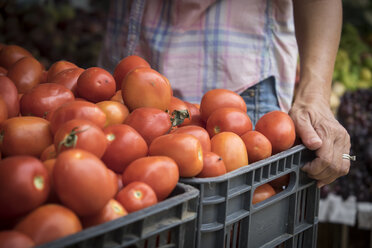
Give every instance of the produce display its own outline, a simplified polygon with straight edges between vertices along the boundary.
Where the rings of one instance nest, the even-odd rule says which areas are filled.
[[[234,92],[224,89],[212,89],[204,95],[200,103],[190,103],[174,97],[171,84],[165,76],[150,67],[147,62],[137,56],[128,56],[118,63],[113,75],[100,67],[91,67],[84,69],[69,61],[61,60],[55,61],[49,68],[45,67],[20,46],[2,44],[0,50],[0,66],[4,72],[0,77],[0,149],[2,157],[0,161],[0,242],[12,242],[15,236],[27,235],[24,242],[39,245],[124,216],[167,199],[174,189],[181,177],[213,177],[222,175],[291,148],[295,141],[295,127],[289,115],[280,111],[269,112],[260,119],[254,131],[243,98]],[[254,205],[272,196],[287,186],[288,178],[280,179],[258,187],[253,198]]]

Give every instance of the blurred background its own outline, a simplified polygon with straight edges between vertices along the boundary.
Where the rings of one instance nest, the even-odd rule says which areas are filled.
[[[342,36],[334,70],[331,102],[332,110],[339,121],[348,131],[351,137],[352,145],[351,154],[357,155],[357,161],[352,164],[349,174],[326,186],[321,189],[321,202],[319,212],[319,220],[318,247],[372,247],[372,114],[372,0],[343,0],[344,11]],[[7,44],[15,44],[23,47],[29,51],[47,68],[53,63],[59,60],[67,60],[83,68],[96,66],[104,35],[108,10],[109,1],[89,0],[70,1],[66,0],[18,0],[12,1],[0,0],[0,43]]]

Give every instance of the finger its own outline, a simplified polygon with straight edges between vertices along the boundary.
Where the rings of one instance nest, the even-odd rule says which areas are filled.
[[[311,150],[315,150],[319,149],[322,145],[322,141],[321,139],[315,130],[311,123],[311,120],[309,114],[302,114],[300,115],[294,119],[296,126],[296,130],[301,139],[303,143],[307,148]]]
[[[329,148],[333,142],[328,139],[326,139],[323,144],[316,152],[316,154],[317,158],[305,165],[302,169],[304,171],[308,174],[309,177],[316,179],[318,179],[316,176],[323,172],[324,170],[330,166],[333,159],[333,152],[332,148],[331,151]]]

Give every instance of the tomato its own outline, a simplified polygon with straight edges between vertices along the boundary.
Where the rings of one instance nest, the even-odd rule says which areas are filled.
[[[80,149],[71,149],[65,151],[58,155],[53,171],[53,180],[56,192],[59,198],[64,205],[68,207],[80,216],[88,216],[96,213],[102,209],[114,195],[113,189],[112,178],[104,163],[97,157],[91,153]]]
[[[121,88],[122,83],[123,79],[127,76],[128,73],[137,68],[150,68],[150,66],[148,62],[142,58],[136,55],[132,55],[124,58],[116,65],[113,75],[116,82],[116,90],[120,90]]]
[[[83,119],[91,121],[99,127],[103,128],[106,122],[106,115],[98,106],[93,103],[85,101],[75,101],[77,100],[71,102],[67,102],[55,110],[50,118],[51,128],[52,132],[55,133],[63,123],[73,119]]]
[[[23,233],[30,237],[35,243],[37,245],[43,244],[78,232],[82,230],[81,223],[76,214],[66,207],[55,204],[46,204],[36,209],[29,214],[21,221],[16,225],[15,230]]]
[[[78,68],[75,64],[64,60],[60,60],[52,64],[49,69],[47,75],[47,82],[49,83],[56,75],[65,70],[69,69]]]
[[[26,235],[20,232],[12,230],[8,230],[10,231],[1,231],[0,234],[0,248],[31,248],[35,246],[35,244],[33,240]]]
[[[129,213],[137,211],[150,206],[154,205],[158,202],[156,194],[152,188],[147,184],[143,182],[138,181],[134,181],[125,186],[116,196],[116,200],[120,202],[123,206]]]
[[[48,173],[48,176],[50,180],[50,190],[47,201],[49,203],[59,203],[59,200],[57,194],[56,195],[53,179],[53,171],[56,159],[54,158],[52,159],[50,159],[43,161],[43,164],[46,169]]]
[[[112,96],[110,100],[112,101],[116,101],[121,103],[124,104],[123,97],[122,99],[121,89],[119,90],[117,90],[113,97]]]
[[[20,108],[22,116],[29,115],[41,117],[45,117],[48,112],[53,110],[65,103],[74,100],[74,96],[72,92],[68,89],[62,85],[51,83],[47,83],[38,85],[28,91],[29,92],[24,93],[20,101]]]
[[[272,146],[272,153],[275,154],[288,149],[292,147],[295,141],[296,136],[294,123],[290,116],[286,113],[281,111],[272,111],[267,113],[260,118],[257,122],[256,127],[255,125],[255,130],[261,133],[267,137],[270,141]]]
[[[7,75],[7,71],[9,71],[3,67],[0,66],[0,76],[6,76]]]
[[[186,104],[180,99],[176,97],[173,96],[172,95],[170,104],[168,108],[168,112],[171,117],[174,118],[178,115],[173,113],[175,112],[173,111],[179,111],[181,115],[181,117],[182,123],[177,125],[178,126],[182,126],[190,124],[192,117],[191,113]]]
[[[203,159],[202,148],[200,143],[198,139],[192,135],[184,133],[178,133],[174,134],[169,134],[158,137],[154,139],[149,148],[149,155],[158,156],[168,156],[176,161],[179,169],[179,173],[181,177],[192,177],[198,175],[202,171],[203,165]]]
[[[184,126],[173,130],[171,133],[174,134],[179,133],[183,133],[190,134],[197,138],[201,144],[203,153],[204,152],[208,152],[211,151],[211,144],[209,135],[207,131],[203,128],[199,126],[189,125],[188,126]]]
[[[85,70],[79,77],[77,83],[77,91],[80,96],[92,102],[98,102],[108,100],[115,94],[116,90],[116,86],[115,81],[111,74],[107,71],[101,68],[97,67],[92,67]]]
[[[43,161],[50,159],[56,158],[57,155],[56,152],[54,144],[52,144],[50,145],[44,149],[40,156],[40,160]]]
[[[202,121],[199,108],[195,105],[195,104],[185,101],[184,102],[189,110],[192,117],[190,122],[189,125],[196,125],[205,128],[205,123]]]
[[[242,112],[240,109],[234,108],[219,108],[212,113],[209,117],[206,124],[206,128],[211,138],[212,137],[220,132],[229,131],[237,134],[240,136],[248,131],[252,130],[252,123],[249,117],[246,112]]]
[[[82,217],[81,220],[84,228],[86,228],[104,223],[124,216],[128,214],[128,213],[121,203],[114,199],[110,199],[108,203],[106,204],[104,208],[94,215]]]
[[[221,132],[212,137],[211,142],[211,151],[221,156],[224,162],[226,167],[226,171],[229,172],[244,166],[248,165],[248,157],[246,148],[244,143],[242,139],[236,134],[232,132]]]
[[[249,163],[253,163],[271,156],[272,151],[272,147],[270,142],[264,135],[257,131],[249,131],[244,134],[241,137],[245,144],[247,151],[248,155]]]
[[[169,83],[164,79],[162,75],[155,70],[148,68],[138,68],[131,71],[123,81],[121,91],[122,89],[122,96],[125,103],[131,112],[132,111],[137,108],[142,107],[152,107],[157,108],[164,111],[169,107],[171,100],[171,88]]]
[[[69,89],[76,97],[77,95],[77,81],[79,77],[84,71],[84,69],[80,68],[76,67],[78,68],[74,68],[66,69],[60,72],[54,76],[50,79],[49,83],[54,83],[62,85]]]
[[[102,158],[102,160],[106,165],[110,169],[118,173],[122,173],[129,164],[133,161],[139,158],[146,156],[148,152],[148,147],[145,141],[142,137],[136,130],[129,126],[124,124],[118,124],[109,126],[104,129],[104,133],[107,140],[108,145],[105,153]]]
[[[149,146],[153,140],[157,137],[163,135],[167,133],[171,130],[171,122],[169,116],[166,112],[156,108],[142,107],[143,108],[138,108],[132,111],[127,117],[123,123],[126,124],[134,128],[145,140]]]
[[[8,119],[8,111],[7,106],[4,100],[3,99],[3,98],[0,94],[0,124],[6,120]]]
[[[62,124],[54,136],[54,141],[55,149],[58,154],[68,149],[72,149],[77,148],[85,150],[95,155],[99,158],[101,158],[105,152],[107,145],[105,134],[103,133],[102,129],[97,126],[92,122],[88,120],[80,119],[74,119],[66,122]]]
[[[40,80],[40,84],[48,83],[47,82],[47,77],[48,71],[45,70],[45,68],[42,72],[42,75]]]
[[[211,114],[216,110],[223,107],[229,107],[241,109],[243,112],[247,112],[246,104],[244,100],[241,96],[234,92],[230,90],[224,89],[214,89],[205,93],[202,98],[200,105],[200,112],[202,120],[206,122]]]
[[[106,101],[98,102],[97,105],[105,114],[106,116],[106,122],[105,127],[106,127],[113,124],[122,124],[128,115],[129,115],[129,111],[127,107],[121,103],[116,101]]]
[[[31,57],[24,57],[15,63],[9,68],[7,76],[13,81],[19,93],[24,93],[26,92],[40,83],[43,71],[43,67],[35,58]]]
[[[0,143],[1,151],[4,156],[27,155],[39,157],[46,147],[52,144],[53,140],[52,134],[50,130],[50,125],[49,121],[39,117],[34,117],[28,116],[26,117],[14,117],[7,120],[3,122],[0,128]]]
[[[226,167],[224,163],[222,158],[220,156],[213,152],[203,152],[203,167],[202,171],[196,176],[202,178],[215,177],[226,174]]]
[[[118,194],[119,188],[119,181],[121,181],[121,174],[120,176],[120,180],[118,177],[116,173],[110,169],[108,169],[108,174],[109,172],[111,183],[112,181],[113,196],[116,196],[117,192]]]
[[[18,116],[20,108],[19,103],[18,96],[18,92],[16,87],[12,81],[8,77],[4,76],[0,76],[0,94],[5,102],[7,106],[8,114],[8,118],[14,117]]]
[[[269,198],[276,194],[275,190],[267,183],[256,188],[253,194],[252,204],[256,204]]]
[[[27,57],[32,57],[32,55],[30,52],[23,48],[19,46],[15,45],[8,45],[2,48],[0,52],[0,66],[1,66],[8,70],[12,65],[22,58]]]
[[[175,161],[169,157],[163,156],[151,156],[147,157],[140,158],[134,161],[127,167],[122,176],[123,185],[127,185],[132,182],[137,181],[143,182],[147,184],[155,191],[158,201],[164,200],[173,190],[176,186],[179,179],[179,172],[178,167]]]
[[[47,170],[44,167],[41,161],[31,156],[15,156],[7,158],[0,161],[0,219],[8,219],[23,215],[39,206],[46,201],[50,188],[50,184]]]
[[[268,183],[275,189],[283,189],[287,187],[289,183],[290,178],[290,174],[285,174],[287,175],[282,176],[271,181]]]

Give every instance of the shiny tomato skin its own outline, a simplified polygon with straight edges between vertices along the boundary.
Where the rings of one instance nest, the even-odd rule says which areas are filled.
[[[134,129],[128,125],[122,124],[118,124],[109,126],[104,129],[104,133],[107,141],[107,148],[101,160],[106,164],[106,166],[117,173],[122,173],[129,164],[133,161],[139,158],[147,156],[148,152],[148,147],[145,141],[139,133]]]
[[[47,170],[50,183],[50,191],[46,202],[49,203],[59,203],[59,200],[57,194],[56,195],[53,179],[53,171],[56,159],[57,158],[54,158],[50,159],[43,161],[43,164],[46,169]]]
[[[241,137],[245,144],[247,150],[249,163],[253,163],[260,160],[270,157],[272,152],[272,147],[270,142],[264,135],[257,131],[249,131],[244,134]]]
[[[79,68],[75,64],[68,61],[62,60],[61,60],[52,64],[49,69],[47,75],[47,81],[48,83],[52,81],[55,76],[61,72],[68,69]]]
[[[43,72],[43,66],[35,58],[31,57],[24,57],[15,63],[9,68],[7,76],[12,80],[16,87],[19,93],[24,93],[26,92],[40,83]]]
[[[30,237],[35,243],[37,245],[43,244],[78,232],[82,230],[81,222],[73,211],[63,206],[55,204],[48,204],[41,206],[30,213],[16,225],[15,230],[23,233]]]
[[[177,164],[179,169],[179,173],[181,177],[192,177],[198,175],[202,171],[203,165],[203,159],[202,148],[200,143],[198,139],[194,136],[189,134],[183,133],[178,133],[176,134],[169,134],[157,137],[158,138],[154,139],[149,148],[149,155],[154,156],[167,156],[175,160]]]
[[[20,101],[20,108],[22,116],[33,115],[31,116],[45,117],[48,112],[53,110],[57,108],[66,102],[73,101],[75,98],[73,94],[70,90],[63,86],[58,84],[50,83],[41,84],[34,87],[25,93],[23,95]]]
[[[258,120],[256,125],[255,130],[263,134],[269,139],[272,146],[272,155],[288,149],[292,147],[296,139],[296,135],[294,123],[290,116],[286,113],[278,110],[269,112],[264,115]]]
[[[171,131],[172,134],[181,133],[191,134],[192,135],[198,139],[201,144],[203,153],[204,152],[208,152],[211,151],[211,146],[210,137],[207,131],[203,128],[199,126],[192,125],[188,125],[186,126],[180,127]]]
[[[8,119],[8,111],[7,106],[4,100],[3,99],[3,98],[0,94],[0,124],[6,120]]]
[[[50,182],[47,170],[44,167],[41,161],[31,156],[11,156],[0,161],[0,219],[7,219],[17,217],[25,214],[39,206],[45,202],[48,196],[50,189]]]
[[[8,118],[14,117],[18,116],[20,109],[19,101],[18,96],[18,91],[14,83],[8,77],[4,76],[0,76],[0,94],[5,102],[7,106],[8,114]]]
[[[101,128],[97,126],[92,122],[88,120],[80,119],[72,119],[62,124],[55,134],[54,137],[54,143],[55,149],[58,154],[68,149],[76,148],[85,150],[95,155],[100,159],[103,155],[107,147],[107,143],[105,135]]]
[[[206,122],[211,114],[217,109],[224,107],[231,107],[240,109],[244,112],[247,112],[246,104],[243,98],[238,94],[230,90],[224,89],[214,89],[205,93],[202,98],[200,105],[200,112],[202,120]]]
[[[77,91],[80,96],[92,102],[96,103],[102,101],[108,100],[115,94],[116,90],[116,86],[115,81],[111,74],[107,71],[101,68],[97,67],[92,67],[85,70],[79,77],[77,83]]]
[[[227,131],[235,133],[240,136],[249,131],[252,130],[252,123],[249,117],[246,112],[242,112],[240,109],[234,108],[219,108],[212,113],[209,117],[206,124],[206,128],[211,138],[218,133],[222,132]]]
[[[0,248],[31,248],[35,246],[35,244],[33,240],[26,235],[20,232],[12,230],[7,230],[9,231],[0,231]]]
[[[104,101],[96,103],[97,106],[105,113],[106,117],[106,122],[105,127],[115,124],[122,124],[125,120],[128,115],[129,115],[129,111],[127,107],[123,104],[119,102],[110,100],[106,100],[108,101]]]
[[[110,199],[103,209],[102,209],[97,213],[93,215],[89,216],[82,217],[81,220],[84,228],[86,228],[94,226],[111,221],[112,220],[122,217],[128,214],[128,213],[121,203],[114,199]]]
[[[191,112],[185,103],[180,99],[176,97],[173,96],[172,95],[170,104],[168,108],[168,112],[171,117],[174,117],[173,112],[173,111],[177,110],[178,111],[187,111],[188,118],[187,116],[180,125],[177,126],[184,126],[190,124],[192,119],[192,115]]]
[[[158,202],[166,199],[176,186],[179,179],[179,172],[178,167],[175,161],[169,157],[163,156],[149,156],[147,157],[139,158],[131,163],[126,169],[122,175],[123,185],[127,185],[132,182],[136,181],[140,181],[145,183],[149,185],[155,192],[157,196]]]
[[[106,122],[106,115],[98,106],[93,103],[85,101],[78,101],[74,101],[65,103],[54,111],[50,119],[51,127],[52,132],[55,133],[63,123],[73,119],[85,119],[91,121],[99,127],[103,128]]]
[[[27,155],[39,157],[46,147],[52,144],[53,138],[50,128],[50,122],[40,117],[24,116],[26,117],[15,117],[8,119],[2,123],[0,128],[2,136],[2,140],[0,141],[0,145],[1,151],[4,156]]]
[[[77,67],[78,68],[72,68],[64,70],[55,75],[52,79],[50,79],[49,83],[54,83],[59,84],[64,86],[71,91],[74,95],[75,96],[77,96],[77,81],[79,77],[85,70]]]
[[[105,165],[100,159],[91,153],[80,149],[71,149],[65,151],[58,155],[53,171],[53,181],[58,197],[64,205],[68,207],[80,216],[85,216],[95,214],[103,208],[114,195],[113,189],[112,178]]]
[[[150,206],[154,205],[158,202],[156,194],[152,188],[147,184],[143,182],[138,181],[134,181],[125,186],[117,195],[116,200],[120,202],[126,210],[130,213],[137,211]]]
[[[237,169],[244,166],[248,165],[248,157],[245,145],[242,139],[236,134],[232,132],[221,132],[212,137],[211,142],[211,151],[221,156],[224,162],[226,167],[226,171],[229,172]]]
[[[123,81],[121,86],[123,100],[126,106],[132,111],[137,108],[144,107],[152,107],[157,108],[164,111],[168,109],[171,101],[171,87],[170,85],[159,72],[150,68],[137,68],[130,72]]]
[[[124,102],[122,96],[121,89],[119,90],[117,90],[115,94],[114,93],[114,97],[113,95],[110,100],[112,101],[116,101],[121,103],[124,104]]]
[[[19,46],[15,45],[6,45],[0,52],[0,66],[1,66],[8,70],[12,65],[22,58],[27,57],[32,57],[32,55],[30,52],[23,48]]]
[[[269,198],[276,194],[275,190],[267,183],[256,188],[253,195],[252,204],[256,204]]]
[[[196,125],[205,128],[205,124],[204,121],[202,121],[199,108],[194,104],[186,101],[184,101],[184,102],[190,111],[191,115],[192,116],[191,121],[188,125]]]
[[[128,73],[137,68],[150,68],[150,64],[147,61],[140,57],[136,55],[132,55],[124,58],[117,64],[114,71],[113,76],[116,82],[116,90],[120,90],[121,88],[122,83],[123,79],[127,76]]]
[[[169,116],[166,112],[156,108],[145,107],[141,107],[134,110],[128,115],[124,122],[126,124],[132,127],[141,134],[141,135],[145,140],[148,145],[149,146],[154,139],[169,132],[172,126]]]
[[[203,152],[203,168],[202,170],[196,177],[204,178],[221,176],[222,175],[226,174],[226,167],[224,163],[222,158],[220,156],[213,152]]]

